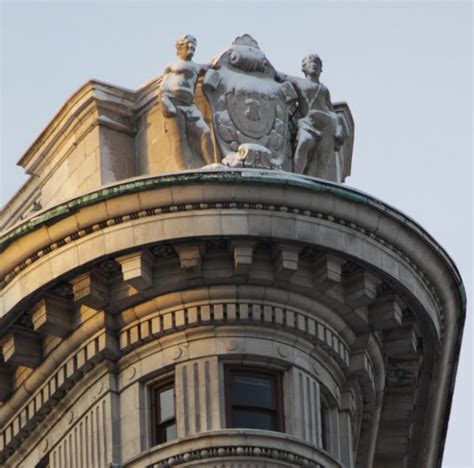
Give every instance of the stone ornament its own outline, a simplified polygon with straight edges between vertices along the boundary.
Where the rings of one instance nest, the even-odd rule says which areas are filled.
[[[197,80],[207,70],[209,66],[196,64],[192,60],[197,44],[196,39],[190,35],[183,35],[176,41],[176,48],[178,59],[165,68],[159,90],[159,96],[162,114],[165,118],[165,130],[170,133],[172,143],[171,156],[178,162],[181,169],[214,163],[214,153],[210,130],[203,117],[201,112],[194,102],[194,97]]]
[[[213,61],[213,68],[207,71],[204,80],[203,87],[210,104],[217,143],[221,153],[226,156],[238,151],[242,165],[248,154],[252,158],[256,151],[249,151],[245,156],[241,150],[241,144],[253,144],[265,148],[271,153],[271,167],[291,170],[291,151],[289,129],[290,106],[297,100],[297,93],[289,82],[282,83],[276,80],[277,72],[268,61],[255,40],[246,34],[235,39],[232,44]],[[226,160],[230,166],[237,158],[230,157]]]
[[[295,172],[301,173],[320,178],[328,178],[328,173],[331,161],[336,161],[336,153],[342,146],[346,137],[344,125],[339,116],[335,113],[331,102],[329,90],[320,82],[320,75],[322,71],[322,61],[317,54],[310,54],[302,59],[302,70],[306,78],[299,78],[280,74],[280,79],[291,82],[298,93],[298,107],[295,114],[297,127],[296,144],[294,159],[294,168]]]
[[[228,154],[222,161],[222,164],[231,167],[246,167],[255,168],[272,169],[277,168],[272,161],[272,152],[265,146],[249,143],[239,145],[237,152]]]
[[[206,65],[195,64],[192,59],[198,42],[192,35],[181,35],[176,44],[178,59],[166,67],[160,79],[158,94],[165,134],[168,143],[163,146],[160,157],[173,159],[175,168],[182,170],[217,164],[226,166],[284,170],[342,182],[343,165],[351,166],[337,154],[345,142],[347,130],[341,115],[336,113],[331,102],[329,91],[319,80],[322,69],[322,61],[315,53],[304,58],[302,69],[306,78],[292,77],[276,70],[251,36],[245,34],[234,39],[231,45]]]

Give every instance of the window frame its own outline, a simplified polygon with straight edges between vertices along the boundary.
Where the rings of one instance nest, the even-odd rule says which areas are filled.
[[[320,412],[321,448],[330,454],[331,451],[331,426],[330,407],[325,397],[321,393],[320,398]]]
[[[169,439],[162,437],[168,427],[174,423],[177,432],[176,399],[176,395],[175,378],[174,374],[163,376],[163,377],[151,383],[148,387],[149,403],[150,415],[149,419],[150,429],[150,446],[160,445],[177,439],[177,433],[175,438]],[[162,421],[159,420],[161,408],[160,407],[159,394],[171,388],[173,389],[174,416]]]
[[[281,371],[255,366],[231,365],[224,365],[225,407],[226,427],[230,429],[251,429],[253,428],[238,427],[234,426],[232,416],[234,408],[250,410],[274,415],[274,428],[270,429],[254,429],[257,430],[269,430],[277,432],[285,432],[283,389],[283,374]],[[274,404],[274,408],[270,409],[260,406],[232,405],[232,375],[239,375],[260,376],[272,379],[272,388]]]

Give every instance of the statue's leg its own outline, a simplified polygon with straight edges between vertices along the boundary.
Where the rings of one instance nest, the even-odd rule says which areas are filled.
[[[193,113],[193,118],[189,122],[188,126],[189,128],[189,132],[194,141],[199,142],[198,146],[200,150],[201,156],[205,163],[206,164],[211,164],[215,162],[214,153],[214,146],[212,140],[211,133],[207,124],[203,118],[200,114],[199,110],[196,109]]]
[[[186,145],[185,124],[185,120],[182,112],[178,109],[176,117],[164,118],[165,131],[168,137],[167,140],[169,147],[169,154],[174,160],[178,169],[183,170],[188,169],[186,162]]]
[[[297,142],[297,146],[295,150],[295,166],[294,170],[298,173],[303,173],[309,161],[308,162],[309,155],[314,146],[314,139],[312,135],[301,127],[298,132]]]
[[[331,159],[335,157],[334,144],[334,140],[332,135],[326,135],[318,144],[317,160],[315,170],[315,176],[319,178],[327,179],[329,172],[329,166]]]

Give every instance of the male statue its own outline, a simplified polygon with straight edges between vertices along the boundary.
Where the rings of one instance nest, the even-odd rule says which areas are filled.
[[[302,60],[302,70],[306,78],[304,79],[278,74],[278,78],[290,81],[294,86],[298,95],[298,108],[296,112],[297,122],[296,146],[294,160],[294,171],[321,178],[327,179],[331,160],[336,157],[336,151],[343,145],[345,138],[344,126],[334,110],[331,102],[329,90],[319,81],[322,70],[322,62],[319,56],[311,53]]]
[[[214,163],[213,145],[209,128],[194,101],[195,89],[198,78],[201,74],[205,73],[209,67],[191,62],[198,42],[192,35],[183,35],[176,41],[176,49],[179,59],[168,65],[164,71],[159,93],[161,108],[165,121],[166,130],[171,133],[173,151],[180,169],[185,169],[202,166],[202,159],[206,165]],[[195,153],[200,151],[201,161],[196,161]]]

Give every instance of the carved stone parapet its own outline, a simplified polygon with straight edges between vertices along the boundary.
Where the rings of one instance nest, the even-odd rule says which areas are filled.
[[[83,274],[71,280],[71,282],[73,289],[74,300],[79,304],[83,304],[95,309],[102,309],[108,302],[108,287],[107,280],[104,275],[96,271],[92,271]]]
[[[40,364],[42,357],[42,349],[40,336],[36,333],[25,329],[15,329],[7,336],[3,343],[2,348],[5,363],[17,366],[22,366],[30,368],[35,368]]]
[[[49,296],[44,298],[34,306],[32,313],[33,329],[41,334],[59,337],[65,337],[70,332],[71,326],[72,303],[58,296],[55,297]]]
[[[143,290],[152,286],[153,282],[153,272],[154,258],[152,254],[145,250],[146,251],[137,252],[117,258],[116,260],[121,266],[124,281],[131,285],[133,287],[138,290]]]

